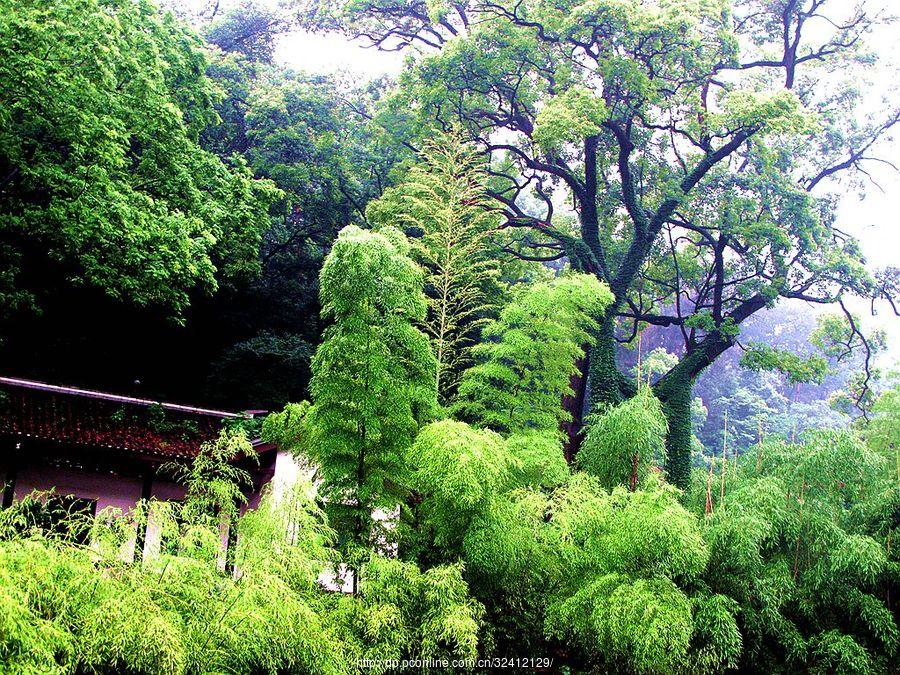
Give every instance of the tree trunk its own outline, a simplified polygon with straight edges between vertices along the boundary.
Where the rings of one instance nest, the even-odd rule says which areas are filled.
[[[635,385],[619,371],[616,361],[616,348],[617,344],[615,340],[613,318],[608,316],[601,320],[594,347],[591,349],[588,376],[590,412],[594,413],[609,405],[617,405],[636,393]]]
[[[682,489],[689,487],[691,468],[692,436],[691,403],[692,399],[692,379],[687,376],[667,380],[653,391],[661,401],[668,424],[668,432],[666,438],[666,460],[665,464],[668,481]]]
[[[583,345],[584,356],[576,362],[577,371],[570,379],[570,385],[574,395],[567,394],[563,396],[562,403],[563,409],[568,412],[571,417],[571,421],[564,421],[561,425],[561,429],[565,436],[564,454],[568,463],[572,463],[580,447],[582,434],[585,403],[590,351],[590,345]]]

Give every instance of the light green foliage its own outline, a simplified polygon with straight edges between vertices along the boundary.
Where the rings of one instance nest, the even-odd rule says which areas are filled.
[[[539,432],[525,432],[512,435],[506,439],[506,448],[516,462],[513,472],[517,484],[538,487],[553,488],[565,483],[571,474],[559,440],[552,435]]]
[[[662,347],[658,347],[649,352],[640,362],[640,373],[636,365],[634,372],[635,378],[639,375],[642,380],[651,382],[663,375],[678,363],[678,357]]]
[[[424,427],[410,453],[410,463],[415,465],[419,548],[428,559],[464,561],[475,595],[485,603],[492,623],[520,633],[505,640],[539,641],[542,635],[567,640],[594,664],[604,663],[642,672],[661,672],[693,662],[720,669],[736,660],[740,645],[731,604],[715,595],[696,601],[698,620],[695,638],[694,602],[677,584],[693,584],[705,571],[708,555],[697,520],[679,504],[675,490],[646,481],[647,490],[606,492],[595,478],[583,473],[568,476],[565,468],[552,469],[561,450],[553,434],[512,435],[506,442],[493,431],[479,431],[457,421],[440,421]],[[509,616],[501,608],[513,607],[525,614]],[[548,466],[546,475],[528,466]]]
[[[3,606],[0,650],[7,673],[136,672],[165,675],[207,672],[348,672],[345,647],[319,597],[314,580],[333,554],[327,546],[333,536],[309,495],[310,486],[302,485],[276,502],[270,494],[265,495],[258,510],[238,519],[240,576],[236,578],[221,574],[208,556],[191,545],[198,527],[206,529],[210,538],[218,539],[217,522],[195,523],[181,532],[176,554],[142,562],[126,563],[116,549],[96,545],[104,527],[116,529],[124,520],[133,530],[134,520],[107,512],[99,514],[93,529],[96,538],[89,548],[31,533],[24,537],[0,541],[0,602]],[[209,505],[205,493],[190,490],[184,508],[187,513],[200,513]]]
[[[28,268],[62,265],[73,280],[99,288],[114,299],[159,307],[179,318],[189,303],[189,293],[196,288],[211,290],[220,282],[252,278],[259,270],[257,251],[268,208],[278,193],[268,181],[255,181],[240,159],[226,162],[199,148],[198,133],[214,120],[215,89],[204,74],[206,63],[199,39],[169,15],[161,15],[150,3],[119,0],[59,0],[48,2],[0,2],[0,98],[5,102],[0,117],[0,186],[3,196],[0,219],[3,268],[9,270],[0,299],[2,312],[23,304],[23,297],[41,294],[20,274]]]
[[[264,489],[259,508],[249,511],[237,522],[237,545],[234,561],[242,576],[259,575],[261,579],[276,576],[293,588],[311,588],[316,583],[323,565],[334,557],[330,547],[335,543],[334,532],[327,525],[325,514],[315,501],[315,490],[305,480],[300,480],[282,487],[282,493],[276,496],[269,485]]]
[[[461,565],[437,566],[423,572],[415,564],[374,555],[363,567],[359,598],[343,598],[338,603],[338,613],[354,644],[356,659],[376,659],[382,662],[374,667],[374,672],[384,672],[390,668],[385,659],[452,659],[475,658],[484,609],[478,602],[470,598]]]
[[[590,419],[586,434],[576,459],[579,467],[598,477],[603,485],[608,489],[618,485],[637,485],[644,481],[652,467],[664,457],[667,423],[660,404],[649,388],[645,387],[634,397]]]
[[[560,422],[569,417],[560,404],[563,395],[571,393],[569,378],[576,372],[575,362],[583,353],[583,345],[591,341],[591,331],[596,328],[596,320],[612,299],[608,289],[593,276],[581,274],[568,274],[546,282],[539,282],[526,286],[502,311],[499,318],[484,327],[483,342],[475,351],[480,363],[467,371],[459,387],[458,401],[453,408],[460,417],[476,421],[500,432],[537,431],[553,434],[558,432]]]
[[[510,4],[471,0],[435,11],[431,3],[415,0],[392,4],[367,0],[306,5],[299,15],[311,27],[339,31],[386,50],[410,48],[405,68],[376,117],[402,140],[415,146],[440,128],[461,127],[492,153],[495,177],[492,192],[524,254],[544,259],[568,258],[574,268],[592,273],[609,285],[616,296],[590,361],[590,405],[595,408],[627,399],[635,389],[613,359],[616,322],[681,327],[682,346],[657,391],[668,420],[669,479],[687,487],[691,469],[690,386],[707,367],[736,344],[742,322],[784,298],[800,298],[824,305],[854,293],[884,297],[891,284],[869,273],[857,242],[841,233],[836,194],[827,194],[829,179],[856,172],[865,176],[868,159],[858,148],[877,148],[897,122],[891,105],[866,120],[859,55],[876,13],[849,11],[844,2],[817,3],[812,15],[805,3],[752,0],[533,0]],[[575,224],[559,214],[560,204],[572,205]],[[695,295],[683,303],[686,288]]]
[[[695,579],[705,568],[708,554],[696,521],[678,502],[673,491],[657,487],[632,493],[618,487],[611,495],[604,492],[592,477],[574,475],[571,485],[555,494],[550,526],[556,533],[566,564],[561,591],[548,608],[546,627],[548,635],[572,639],[592,662],[642,672],[666,672],[685,667],[692,660],[727,661],[734,658],[733,612],[726,608],[717,619],[726,626],[713,632],[708,615],[699,617],[696,651],[691,651],[694,628],[691,599],[676,584]]]
[[[712,554],[706,577],[711,589],[737,600],[741,608],[741,630],[745,644],[743,661],[761,669],[793,668],[804,662],[817,672],[881,670],[875,664],[892,657],[898,644],[898,629],[878,590],[888,581],[889,563],[883,529],[865,524],[882,522],[872,511],[892,506],[878,496],[894,491],[884,469],[884,460],[868,449],[851,432],[822,431],[808,435],[799,446],[768,440],[760,449],[758,470],[755,461],[746,462],[727,481],[724,505],[715,494],[715,509],[703,532]]]
[[[599,133],[609,114],[604,101],[584,87],[576,86],[565,90],[563,94],[550,98],[537,115],[533,134],[535,141],[546,151],[551,152],[565,142],[578,142],[585,138]]]
[[[692,647],[691,670],[702,673],[723,671],[737,668],[742,651],[742,636],[737,623],[738,603],[731,598],[719,594],[707,596],[701,595],[692,598],[694,617],[694,633],[692,637]]]
[[[427,496],[423,508],[427,525],[434,529],[435,544],[446,548],[462,535],[469,520],[474,516],[485,511],[495,497],[508,483],[513,464],[513,458],[504,447],[503,438],[490,430],[477,430],[462,422],[446,420],[433,423],[423,428],[410,450],[410,464],[415,467],[411,483],[417,491]]]
[[[723,111],[721,121],[727,128],[756,127],[767,133],[780,134],[807,134],[820,130],[814,115],[804,109],[798,97],[793,91],[778,90],[771,92],[736,91],[727,93],[722,103]]]
[[[548,619],[551,626],[566,626],[565,632],[560,630],[559,636],[570,634],[586,652],[601,655],[613,667],[617,664],[628,664],[628,669],[640,673],[671,673],[684,663],[692,634],[691,608],[689,600],[671,581],[664,579],[640,579],[631,581],[616,574],[609,574],[601,577],[581,589],[572,597],[552,609]]]
[[[499,216],[486,195],[486,175],[483,157],[456,135],[444,135],[427,141],[420,162],[411,168],[401,184],[367,207],[367,219],[371,222],[403,229],[411,234],[412,255],[424,268],[429,309],[424,326],[432,342],[437,361],[436,384],[442,402],[451,401],[462,372],[471,364],[471,351],[482,325],[488,320],[491,309],[490,299],[500,269],[491,251],[490,242],[499,224]]]
[[[818,317],[816,330],[810,336],[811,343],[820,349],[825,355],[835,359],[842,359],[862,348],[862,336],[856,331],[847,316],[835,314],[826,314]],[[874,353],[885,348],[885,334],[881,331],[877,331],[866,337]],[[858,317],[853,317],[853,321],[858,324]]]
[[[325,333],[313,361],[313,376],[310,387],[313,405],[306,414],[302,451],[316,464],[323,480],[322,491],[334,508],[345,507],[351,511],[352,521],[346,525],[355,543],[365,548],[372,531],[371,511],[379,506],[390,510],[402,502],[406,473],[404,452],[415,436],[419,423],[433,414],[435,407],[435,361],[427,338],[415,325],[425,317],[426,304],[422,289],[422,272],[409,256],[405,237],[395,229],[376,234],[351,225],[342,230],[322,268],[320,287],[324,317],[334,321]]]
[[[164,675],[217,672],[228,673],[271,672],[346,674],[359,672],[358,658],[388,659],[395,658],[475,658],[485,609],[470,596],[461,565],[436,566],[421,572],[416,564],[374,556],[361,570],[360,596],[334,596],[319,589],[316,578],[337,558],[331,546],[336,537],[315,502],[313,486],[301,481],[277,494],[266,490],[258,507],[234,521],[238,532],[235,575],[221,573],[213,561],[187,542],[173,547],[178,553],[136,563],[124,562],[118,549],[98,546],[96,538],[88,548],[45,536],[32,529],[21,537],[5,529],[0,545],[0,672],[18,673],[133,672]],[[103,528],[135,523],[126,516],[103,512],[91,528],[99,537]],[[189,489],[184,512],[201,514],[209,504],[205,491]],[[218,539],[217,522],[194,523]],[[196,535],[186,528],[174,536],[190,540]],[[220,465],[211,472],[222,477],[228,472]],[[18,504],[2,515],[30,507]]]
[[[267,415],[263,422],[260,436],[267,442],[272,443],[283,449],[288,450],[297,455],[302,454],[304,446],[303,442],[306,416],[309,411],[310,405],[308,401],[304,401],[298,404],[290,403],[281,411]]]
[[[204,443],[195,459],[190,464],[179,464],[171,463],[162,467],[162,471],[172,473],[175,480],[185,486],[187,490],[185,506],[181,516],[191,522],[214,518],[221,514],[229,518],[236,516],[241,505],[247,501],[243,491],[253,486],[251,475],[247,471],[236,466],[233,462],[244,457],[256,460],[256,455],[244,432],[240,430],[224,429],[216,440]]]
[[[572,585],[579,583],[579,576],[612,572],[636,576],[657,575],[685,581],[695,578],[704,570],[708,556],[695,519],[677,502],[676,491],[669,487],[651,486],[646,490],[630,492],[620,486],[611,493],[605,492],[594,478],[585,474],[574,474],[571,482],[554,493],[551,524],[563,543],[565,555],[569,556],[573,567]]]
[[[791,352],[774,348],[762,343],[750,343],[746,352],[742,355],[741,366],[750,370],[758,372],[766,370],[780,372],[793,384],[813,382],[821,384],[829,369],[828,361],[823,357],[816,355],[805,358]]]

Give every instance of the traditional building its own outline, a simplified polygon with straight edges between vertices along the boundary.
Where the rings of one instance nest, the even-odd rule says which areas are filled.
[[[142,499],[181,500],[185,489],[159,473],[160,466],[174,462],[188,462],[197,455],[202,443],[216,437],[225,425],[239,423],[265,411],[234,413],[0,376],[0,476],[3,508],[35,491],[53,491],[53,499],[65,501],[65,512],[79,511],[94,514],[109,506],[128,512]],[[289,454],[257,439],[251,443],[257,458],[245,457],[237,461],[252,475],[253,487],[246,508],[257,505],[261,488],[278,474],[288,480],[298,470]],[[160,544],[149,526],[146,532],[137,532],[130,556],[137,550],[148,553]]]

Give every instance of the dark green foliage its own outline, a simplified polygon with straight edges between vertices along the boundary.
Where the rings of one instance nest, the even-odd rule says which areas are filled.
[[[665,466],[668,479],[675,485],[685,489],[689,483],[691,468],[691,454],[694,448],[694,437],[692,431],[692,392],[690,383],[673,378],[660,387],[660,390],[667,389],[663,409],[667,422],[667,433],[665,443]]]

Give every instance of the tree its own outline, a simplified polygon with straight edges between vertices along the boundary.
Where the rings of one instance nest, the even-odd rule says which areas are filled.
[[[275,47],[275,38],[289,27],[289,22],[282,11],[247,0],[229,10],[222,16],[214,17],[211,23],[204,28],[203,33],[206,40],[226,52],[235,52],[245,55],[249,60],[265,63],[272,63]]]
[[[376,507],[390,511],[404,502],[407,471],[403,455],[415,436],[419,424],[435,413],[436,399],[434,384],[435,361],[427,338],[416,326],[426,315],[421,269],[408,257],[409,248],[404,236],[394,229],[375,233],[349,225],[342,230],[322,268],[320,287],[324,318],[332,320],[313,359],[313,376],[310,384],[312,404],[305,416],[304,449],[317,467],[323,480],[322,491],[339,520],[338,527],[350,536],[351,554],[365,556],[374,540],[372,513]]]
[[[344,32],[384,49],[417,48],[423,53],[403,73],[384,122],[408,141],[459,122],[496,162],[494,170],[507,183],[492,194],[504,208],[506,226],[526,231],[529,244],[543,248],[547,261],[567,257],[575,267],[606,281],[614,297],[602,315],[590,363],[592,405],[620,401],[635,394],[635,386],[617,367],[614,348],[620,327],[627,342],[641,323],[677,327],[683,337],[679,362],[653,386],[669,419],[668,474],[678,485],[686,485],[689,468],[691,383],[707,366],[736,343],[741,323],[783,297],[831,304],[851,293],[883,297],[885,287],[867,272],[855,241],[835,226],[834,197],[821,191],[843,172],[863,175],[878,143],[900,119],[896,111],[860,124],[854,112],[862,94],[849,77],[863,57],[858,48],[875,19],[862,8],[844,12],[826,0],[771,2],[656,3],[603,1],[589,5],[538,1],[509,4],[478,0],[437,6],[414,0],[400,3],[366,2],[316,6],[303,17],[308,26]],[[573,227],[555,217],[558,203],[572,203],[579,220]],[[825,85],[825,74],[845,69],[848,78],[835,87]],[[544,205],[540,211],[522,207],[527,193]],[[816,21],[828,22],[832,30],[816,33]]]
[[[459,387],[455,413],[465,419],[475,421],[497,431],[508,433],[539,431],[549,434],[560,434],[560,424],[570,416],[561,403],[564,396],[573,393],[569,379],[577,372],[576,362],[596,325],[593,320],[612,299],[607,288],[592,275],[568,274],[546,282],[538,282],[525,286],[501,312],[499,317],[483,328],[483,342],[473,351],[480,362],[465,373]]]
[[[159,308],[181,319],[195,289],[214,290],[218,284],[246,280],[259,273],[257,248],[277,191],[269,182],[254,180],[242,160],[223,161],[198,146],[198,133],[214,120],[215,90],[204,73],[206,62],[199,39],[169,15],[160,15],[149,4],[110,0],[62,0],[51,2],[5,2],[0,5],[0,96],[5,102],[0,122],[0,244],[4,274],[0,313],[39,306],[42,288],[52,288],[55,278],[99,288],[118,301]]]
[[[424,326],[432,341],[437,361],[436,386],[441,402],[451,402],[463,371],[472,364],[471,351],[478,339],[480,329],[489,318],[491,289],[500,271],[492,252],[491,240],[499,224],[499,218],[486,194],[487,174],[482,165],[482,159],[470,146],[451,133],[426,142],[420,161],[409,170],[400,184],[369,205],[365,211],[369,222],[392,225],[412,233],[412,255],[426,270],[425,284],[429,309]]]
[[[319,319],[318,278],[322,262],[339,230],[348,223],[363,223],[365,205],[389,184],[389,172],[401,154],[383,141],[383,134],[369,128],[353,111],[367,108],[380,94],[380,85],[348,86],[333,78],[299,74],[263,64],[236,53],[216,54],[209,75],[227,91],[216,110],[224,122],[207,130],[202,141],[218,154],[241,153],[257,176],[272,180],[284,193],[274,206],[260,248],[261,277],[229,294],[223,294],[210,310],[210,342],[219,343],[206,358],[213,361],[212,383],[218,399],[275,408],[308,395],[309,359],[325,328]],[[249,384],[241,374],[256,371]]]
[[[895,474],[897,481],[900,482],[900,387],[896,383],[892,388],[885,391],[877,398],[872,407],[872,417],[864,427],[864,435],[870,448],[879,453],[887,459],[891,473]]]

